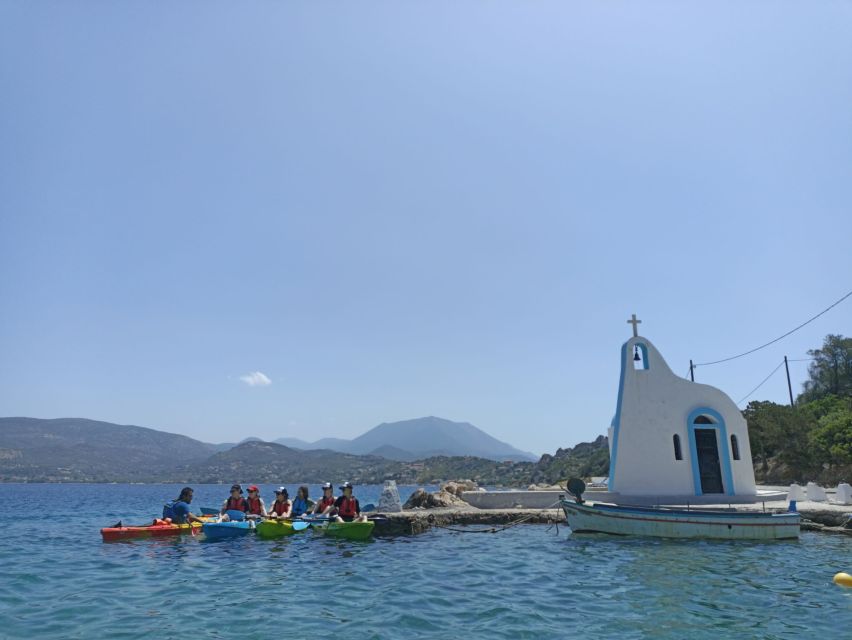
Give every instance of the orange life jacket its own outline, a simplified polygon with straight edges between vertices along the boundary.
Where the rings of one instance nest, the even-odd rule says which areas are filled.
[[[355,518],[358,514],[358,504],[357,499],[353,497],[349,498],[343,497],[338,508],[338,515],[343,518]]]
[[[278,501],[276,500],[273,504],[271,508],[271,512],[277,514],[275,515],[281,516],[287,511],[290,505],[290,500],[282,501]]]
[[[236,510],[246,512],[247,510],[247,504],[246,500],[242,497],[237,498],[230,497],[226,500],[225,510]]]
[[[261,515],[262,511],[261,506],[261,498],[249,498],[245,500],[246,504],[246,512],[250,514]]]

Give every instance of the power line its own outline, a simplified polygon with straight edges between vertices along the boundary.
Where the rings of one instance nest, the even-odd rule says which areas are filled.
[[[738,405],[755,393],[758,389],[774,375],[780,368],[784,363],[783,359],[772,371],[769,375],[765,378],[751,391],[736,403]]]
[[[797,331],[826,313],[852,295],[852,290],[828,307],[798,326],[784,334],[773,340],[755,348],[740,354],[719,360],[703,363],[696,363],[694,367],[711,365],[730,361],[751,354],[775,343]]]

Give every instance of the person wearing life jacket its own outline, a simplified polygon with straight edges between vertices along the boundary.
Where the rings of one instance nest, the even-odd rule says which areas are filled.
[[[336,500],[334,496],[334,491],[332,483],[327,482],[322,485],[323,496],[315,503],[311,514],[318,516],[329,515],[334,508]]]
[[[309,498],[309,488],[303,484],[297,491],[297,496],[292,503],[292,517],[300,517],[308,512],[311,505],[311,502]]]
[[[247,512],[247,500],[242,496],[243,492],[240,484],[234,484],[230,490],[230,495],[223,504],[220,512],[222,515],[227,517],[227,511],[233,510],[238,511]]]
[[[268,517],[267,511],[263,500],[259,494],[259,488],[255,485],[250,485],[248,488],[248,496],[245,500],[246,504],[246,516],[249,518],[255,518],[260,517],[264,518]]]
[[[291,518],[292,504],[289,499],[288,491],[284,486],[275,491],[276,499],[272,504],[268,513],[270,518],[281,519]]]
[[[181,492],[178,498],[164,507],[163,516],[163,521],[169,521],[174,524],[183,524],[196,522],[200,523],[204,521],[190,512],[190,506],[193,496],[193,489],[190,487],[184,487]]]
[[[335,514],[337,522],[367,522],[367,517],[361,514],[359,500],[353,496],[353,485],[349,482],[344,482],[340,488],[343,494],[335,501]]]

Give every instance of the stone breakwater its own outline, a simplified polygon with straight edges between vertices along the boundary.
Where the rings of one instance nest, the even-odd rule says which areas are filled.
[[[517,523],[528,524],[565,524],[565,517],[561,509],[542,510],[538,509],[479,509],[468,507],[445,507],[426,509],[403,510],[402,512],[385,514],[387,519],[377,520],[374,531],[375,535],[409,535],[422,533],[433,528],[449,528],[466,526],[497,529]]]

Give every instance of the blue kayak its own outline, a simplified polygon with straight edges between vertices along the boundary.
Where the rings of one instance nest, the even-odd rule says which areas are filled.
[[[202,526],[202,531],[207,539],[218,539],[238,537],[246,535],[254,531],[256,524],[252,521],[230,521],[226,522],[218,522],[204,523]]]

